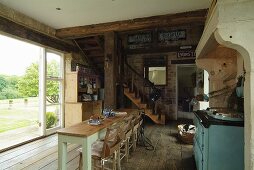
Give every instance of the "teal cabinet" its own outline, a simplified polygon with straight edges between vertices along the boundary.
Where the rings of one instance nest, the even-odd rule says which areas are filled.
[[[244,170],[244,127],[239,125],[235,126],[232,123],[232,127],[229,122],[226,126],[223,122],[217,122],[213,119],[209,120],[210,118],[206,116],[201,116],[199,112],[199,114],[195,113],[194,122],[197,129],[194,139],[194,146],[193,146],[196,165],[198,170]],[[204,124],[210,121],[208,125]]]

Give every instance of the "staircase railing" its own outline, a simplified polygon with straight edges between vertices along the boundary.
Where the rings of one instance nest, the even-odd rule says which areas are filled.
[[[141,99],[141,103],[147,104],[148,109],[151,109],[153,114],[157,114],[155,112],[155,108],[156,102],[161,96],[161,91],[149,80],[145,78],[144,77],[144,76],[136,71],[132,66],[128,64],[127,60],[125,58],[125,80],[128,84],[128,85],[130,92],[135,93],[135,97],[137,98],[140,97]],[[158,119],[161,119],[161,115],[159,111],[158,115]]]

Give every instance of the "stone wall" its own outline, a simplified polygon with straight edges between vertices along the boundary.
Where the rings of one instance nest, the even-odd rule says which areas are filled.
[[[162,96],[160,100],[158,102],[164,107],[163,111],[165,112],[167,120],[168,119],[174,120],[177,119],[177,90],[176,84],[177,82],[177,64],[171,64],[172,59],[173,60],[186,60],[184,59],[178,59],[177,57],[177,53],[175,52],[170,52],[172,53],[156,54],[151,55],[154,56],[162,56],[160,55],[166,56],[167,62],[165,66],[167,67],[167,84],[164,86],[159,86],[159,87],[162,91]],[[142,75],[144,74],[144,59],[147,55],[134,55],[128,58],[128,63],[138,72]],[[140,79],[136,78],[135,81],[140,81]]]
[[[128,63],[138,72],[142,75],[144,75],[144,58],[149,57],[149,58],[153,57],[155,58],[159,56],[165,56],[167,61],[168,62],[164,65],[167,67],[167,82],[166,86],[159,86],[162,91],[162,96],[158,103],[163,106],[163,111],[166,115],[166,120],[172,119],[175,120],[177,119],[177,86],[176,88],[177,82],[177,64],[171,64],[171,61],[191,59],[195,59],[194,57],[192,58],[178,58],[177,56],[177,52],[169,52],[167,53],[146,54],[130,55],[128,57]],[[189,45],[193,46],[197,45],[201,36],[202,32],[202,26],[197,26],[193,25],[195,26],[187,26],[175,27],[172,29],[182,29],[180,28],[186,29],[186,33],[187,35],[185,40],[183,40],[168,42],[167,46],[182,46]],[[134,80],[137,81],[141,81],[138,78]],[[126,36],[125,38],[122,39],[126,39]],[[125,46],[126,48],[126,43]]]

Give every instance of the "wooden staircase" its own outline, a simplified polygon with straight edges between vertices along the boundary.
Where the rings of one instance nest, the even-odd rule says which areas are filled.
[[[153,113],[152,109],[149,109],[147,105],[147,104],[142,103],[141,101],[141,97],[135,97],[135,93],[134,92],[130,92],[130,89],[127,87],[125,87],[124,90],[124,95],[132,101],[132,103],[133,103],[140,109],[144,110],[146,116],[148,116],[154,123],[158,124],[165,125],[165,114],[161,114],[160,120],[158,117],[158,115],[153,114]]]
[[[119,82],[123,88],[125,82],[129,85],[123,89],[124,95],[140,109],[143,109],[146,115],[151,118],[154,123],[159,124],[165,124],[165,114],[163,114],[163,109],[155,109],[156,101],[151,100],[150,95],[154,89],[157,89],[152,82],[146,79],[140,74],[135,71],[128,63],[125,57],[122,52],[122,48],[118,48],[118,55],[121,56],[123,63],[121,67],[125,70],[121,72],[121,77],[124,73],[124,81]],[[104,75],[104,39],[103,35],[94,35],[96,36],[84,37],[75,39],[74,42],[83,54],[86,60],[93,70],[95,70],[98,75],[103,79]],[[118,44],[122,44],[119,39]],[[157,111],[155,115],[155,110]]]
[[[124,87],[124,94],[137,108],[145,110],[144,111],[146,116],[150,117],[153,122],[157,124],[161,124],[165,125],[165,115],[163,111],[164,105],[159,107],[159,103],[156,101],[160,98],[161,94],[160,89],[155,86],[152,82],[145,78],[133,68],[128,63],[126,59],[125,61],[124,78],[125,84],[123,85]]]

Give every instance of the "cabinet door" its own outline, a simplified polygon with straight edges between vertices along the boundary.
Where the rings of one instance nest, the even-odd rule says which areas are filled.
[[[194,139],[193,147],[195,160],[196,164],[197,170],[203,170],[203,155],[200,149],[200,147],[199,147],[196,139]]]
[[[81,122],[82,120],[82,105],[79,103],[66,103],[65,106],[65,127],[68,127]]]
[[[67,73],[65,79],[65,102],[77,102],[78,98],[78,82],[77,82],[78,80],[77,73],[75,72],[71,73]]]

